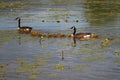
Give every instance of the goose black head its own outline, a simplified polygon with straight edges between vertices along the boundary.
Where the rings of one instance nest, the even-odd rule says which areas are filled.
[[[15,17],[15,20],[19,20],[20,18],[21,17],[17,17],[16,19]]]
[[[75,26],[73,26],[69,29],[76,29]]]
[[[73,27],[69,28],[74,30],[73,35],[75,35],[76,31],[76,27],[75,26],[71,26]]]

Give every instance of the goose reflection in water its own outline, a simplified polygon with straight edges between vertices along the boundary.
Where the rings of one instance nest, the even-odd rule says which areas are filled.
[[[44,42],[42,35],[39,40],[40,48],[44,48],[44,46],[42,42],[43,40]]]

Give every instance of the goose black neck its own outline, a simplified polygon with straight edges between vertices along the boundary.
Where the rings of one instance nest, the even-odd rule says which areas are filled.
[[[73,33],[74,36],[76,33],[76,29],[77,28],[73,27],[74,32]]]
[[[20,28],[21,27],[20,22],[21,24],[21,19],[18,19],[18,27]]]

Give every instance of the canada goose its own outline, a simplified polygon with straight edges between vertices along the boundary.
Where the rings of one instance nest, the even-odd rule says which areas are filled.
[[[33,27],[26,26],[22,26],[21,28],[21,19],[22,18],[18,17],[14,20],[18,20],[18,31],[23,33],[27,33],[31,32],[32,28]]]
[[[70,37],[81,38],[97,38],[99,36],[94,34],[95,33],[77,33],[76,35],[76,27],[74,26],[69,29],[72,29],[75,31],[70,35]]]

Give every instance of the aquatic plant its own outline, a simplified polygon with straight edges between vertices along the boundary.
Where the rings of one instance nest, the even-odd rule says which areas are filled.
[[[0,80],[6,80],[2,77],[0,77]]]
[[[0,62],[0,68],[4,68],[8,65],[6,63]]]
[[[28,66],[24,67],[26,66],[22,67],[15,68],[17,69],[15,71],[18,73],[23,73],[28,72],[33,68],[31,68]]]
[[[64,65],[59,63],[60,64],[56,64],[56,68],[63,71],[65,69]]]
[[[43,72],[44,71],[38,70],[33,69],[29,71],[32,75],[37,75]]]
[[[104,61],[102,62],[106,61],[106,59],[100,55],[96,56],[97,55],[87,55],[90,57],[82,57],[80,58],[81,60],[93,62],[98,61]]]
[[[49,52],[45,53],[44,52],[43,56],[48,57],[52,56],[53,55]]]
[[[24,7],[32,5],[34,3],[29,2],[25,2],[17,1],[13,1],[11,2],[0,2],[0,9],[11,8],[20,7]]]
[[[59,74],[57,73],[50,73],[52,74],[48,74],[48,76],[55,77],[59,76]]]
[[[23,65],[27,63],[28,63],[28,59],[26,58],[15,58],[17,59],[13,62],[17,64]]]
[[[12,37],[11,35],[14,35],[14,31],[6,30],[0,30],[0,43],[1,45],[5,42],[9,41],[13,38]],[[12,34],[10,35],[8,34]]]
[[[27,78],[31,79],[35,79],[38,78],[38,75],[28,75]]]
[[[77,71],[82,71],[84,69],[82,68],[73,68],[70,70]]]
[[[63,71],[65,68],[65,66],[63,64],[57,63],[59,64],[56,64],[50,67],[53,68]]]
[[[6,67],[8,65],[6,64],[1,62],[0,65],[0,75],[4,75],[7,74],[7,70],[8,71]]]
[[[75,66],[84,67],[89,65],[87,64],[82,63],[80,64],[75,64]]]

